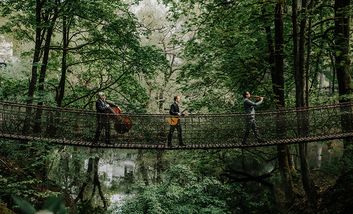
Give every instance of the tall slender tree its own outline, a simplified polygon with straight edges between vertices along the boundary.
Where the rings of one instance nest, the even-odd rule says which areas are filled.
[[[350,71],[350,59],[349,55],[350,51],[350,12],[351,0],[335,0],[335,29],[334,33],[335,43],[335,64],[337,76],[339,92],[339,102],[343,104],[352,101],[353,86],[352,85],[352,79]],[[342,113],[341,120],[342,127],[345,132],[353,131],[352,116],[352,108],[342,107],[341,109]],[[350,144],[353,142],[353,138],[348,138],[344,140],[345,150],[345,158],[349,158],[351,154]]]
[[[299,24],[299,34],[297,34],[297,27],[298,25],[296,21],[297,7],[297,0],[293,0],[292,6],[293,14],[293,47],[293,60],[294,64],[293,67],[295,79],[296,89],[296,107],[300,108],[304,108],[308,107],[308,103],[306,101],[308,100],[307,85],[306,87],[308,73],[307,75],[305,68],[306,63],[305,62],[305,49],[307,42],[307,18],[308,2],[305,0],[301,0],[301,8]],[[307,158],[307,144],[303,143],[298,145],[299,148],[300,166],[303,186],[308,199],[314,210],[317,202],[317,196],[316,192],[314,188],[314,184],[310,176],[310,172],[308,163]],[[309,128],[309,122],[308,117],[309,115],[305,112],[298,112],[297,118],[298,130],[299,135],[306,138]]]
[[[275,7],[275,48],[274,57],[275,67],[272,73],[271,72],[273,90],[276,106],[279,111],[285,107],[284,88],[284,41],[283,20],[283,16],[284,0],[277,0]],[[294,197],[293,186],[293,182],[291,173],[288,161],[289,159],[289,155],[288,146],[284,145],[278,145],[277,148],[280,172],[285,193],[285,199],[288,205],[292,201]],[[280,114],[278,114],[276,122],[277,130],[277,134],[281,135],[285,134],[285,126],[284,121]]]

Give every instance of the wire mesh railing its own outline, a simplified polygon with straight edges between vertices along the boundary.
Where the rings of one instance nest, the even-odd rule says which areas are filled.
[[[177,131],[174,132],[173,141],[173,149],[184,149],[227,148],[261,146],[306,142],[353,137],[352,118],[352,102],[342,105],[331,105],[301,109],[290,109],[278,111],[257,112],[256,117],[257,129],[262,141],[258,142],[253,133],[250,134],[245,145],[242,144],[247,115],[242,113],[218,114],[192,114],[180,118],[183,141],[186,145],[181,147],[178,143]],[[169,121],[170,115],[162,114],[133,114],[119,115],[129,119],[131,127],[126,133],[118,130],[116,124],[123,122],[114,114],[104,115],[110,118],[107,123],[109,128],[110,144],[106,144],[106,131],[102,130],[99,138],[95,140],[98,114],[93,111],[36,106],[30,106],[16,103],[0,102],[0,137],[25,141],[36,140],[60,144],[95,147],[118,148],[167,149],[167,138],[170,127]]]

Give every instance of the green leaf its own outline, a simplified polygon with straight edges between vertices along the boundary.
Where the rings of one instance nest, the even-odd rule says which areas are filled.
[[[52,211],[56,211],[60,209],[62,202],[63,201],[59,198],[55,197],[49,197],[45,202],[44,206],[42,207],[45,209]]]
[[[34,207],[28,202],[22,199],[18,198],[14,196],[13,197],[13,198],[16,203],[23,212],[25,214],[34,214],[36,211]]]

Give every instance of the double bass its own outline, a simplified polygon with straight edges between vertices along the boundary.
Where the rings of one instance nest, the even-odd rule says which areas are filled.
[[[111,106],[110,109],[113,114],[111,118],[114,122],[114,127],[117,133],[123,134],[129,131],[132,127],[132,123],[131,119],[127,116],[125,115],[121,115],[122,111],[117,105],[110,101],[107,101],[107,103]]]

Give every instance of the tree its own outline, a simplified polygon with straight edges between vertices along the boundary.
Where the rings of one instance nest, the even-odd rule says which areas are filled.
[[[353,90],[351,81],[350,66],[350,58],[349,56],[350,50],[349,46],[350,42],[350,31],[351,1],[343,0],[342,1],[336,0],[334,5],[335,13],[335,26],[334,30],[335,52],[335,66],[337,75],[339,90],[339,102],[342,104],[341,109],[341,129],[348,132],[352,130],[352,111],[351,107],[347,107],[343,104],[352,101],[351,97]],[[353,168],[352,153],[352,138],[347,138],[343,140],[344,146],[344,150],[342,158],[341,173],[333,187],[324,193],[329,197],[325,197],[323,201],[323,207],[325,210],[339,212],[346,212],[352,208],[350,202],[343,200],[349,195],[353,188],[352,183]],[[331,204],[335,204],[335,206],[329,205]]]
[[[276,106],[278,110],[280,110],[285,107],[284,90],[284,65],[283,56],[284,52],[283,23],[283,14],[284,0],[277,0],[275,8],[275,39],[274,64],[275,62],[273,73],[271,73],[272,79],[273,91],[275,99]],[[279,145],[277,147],[279,163],[279,168],[281,175],[285,194],[285,198],[287,205],[293,200],[294,196],[293,187],[293,183],[289,166],[289,153],[287,145]],[[286,132],[284,130],[285,125],[280,113],[279,113],[276,122],[277,130],[278,135],[282,135]]]
[[[307,101],[309,96],[307,88],[307,84],[308,70],[305,69],[305,45],[311,41],[307,41],[307,35],[308,30],[307,23],[308,9],[310,9],[306,0],[301,1],[301,18],[298,26],[297,19],[298,0],[293,0],[292,5],[292,13],[293,35],[293,60],[294,64],[293,67],[295,79],[296,87],[296,108],[305,108],[309,106]],[[310,203],[313,208],[316,209],[317,199],[317,195],[314,184],[311,178],[308,164],[307,159],[307,144],[299,143],[300,164],[303,186]],[[303,137],[307,136],[307,133],[309,129],[309,115],[305,113],[298,112],[297,118],[298,130],[299,136]],[[299,34],[297,31],[299,25]]]
[[[109,98],[131,99],[130,103],[125,105],[136,111],[142,111],[145,103],[146,95],[144,88],[139,84],[138,75],[144,73],[153,74],[155,70],[165,58],[156,47],[140,45],[140,30],[133,14],[128,11],[128,5],[118,1],[94,1],[94,2],[46,0],[42,1],[31,2],[21,1],[1,1],[1,14],[7,16],[7,23],[1,27],[8,33],[21,35],[23,40],[29,41],[34,43],[31,76],[28,87],[27,112],[26,125],[22,128],[26,132],[40,130],[42,115],[40,108],[36,112],[36,116],[32,117],[32,104],[47,105],[55,104],[62,107],[72,105],[82,108],[89,104],[97,91],[104,90],[113,92]],[[53,148],[46,146],[42,150],[38,147],[34,146],[29,149],[23,149],[24,153],[31,153],[30,157],[25,160],[35,166],[34,171],[41,181],[46,181],[49,168],[48,157]],[[34,128],[30,127],[33,120],[37,121]],[[47,184],[43,183],[44,190]]]

